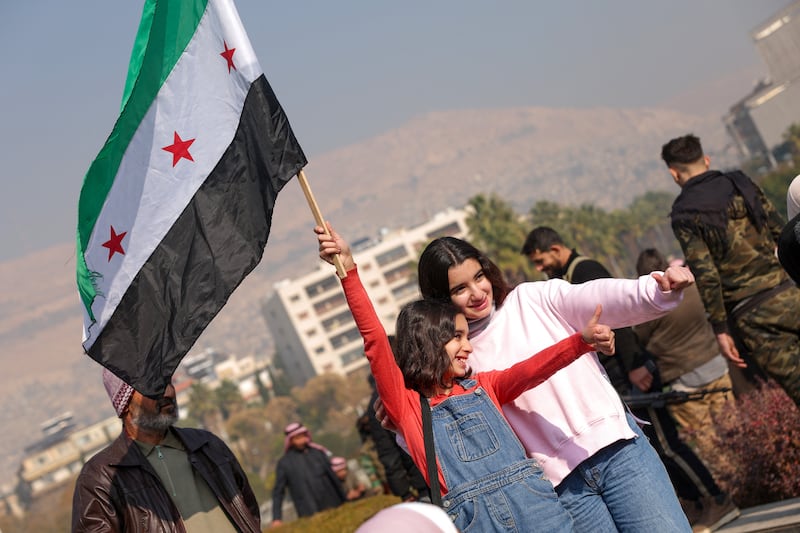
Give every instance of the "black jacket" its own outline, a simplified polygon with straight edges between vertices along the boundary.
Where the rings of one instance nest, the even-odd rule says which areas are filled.
[[[309,516],[317,512],[330,508],[336,507],[347,501],[341,482],[331,468],[327,453],[310,446],[302,451],[290,447],[277,463],[275,484],[273,491],[273,520],[282,520],[282,504],[286,488],[288,488],[298,516]]]
[[[184,524],[175,505],[162,484],[158,475],[132,439],[124,431],[113,443],[90,459],[83,467],[76,482],[72,511],[72,532],[135,532],[146,531],[185,532]],[[201,475],[218,499],[223,510],[239,531],[261,533],[259,507],[245,474],[234,455],[221,439],[205,430],[173,427],[171,431],[184,444],[190,464]]]

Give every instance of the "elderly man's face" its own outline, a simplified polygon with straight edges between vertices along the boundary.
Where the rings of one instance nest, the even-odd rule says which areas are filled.
[[[140,428],[153,431],[165,431],[178,421],[178,408],[175,396],[175,388],[170,383],[167,387],[163,395],[157,399],[152,399],[142,395],[134,390],[132,397],[128,407],[131,417],[131,422]]]

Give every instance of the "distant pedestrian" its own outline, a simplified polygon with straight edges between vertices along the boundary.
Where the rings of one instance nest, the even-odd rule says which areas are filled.
[[[288,489],[299,517],[309,516],[326,509],[337,507],[346,501],[346,496],[339,479],[331,468],[329,451],[312,441],[309,430],[299,422],[293,422],[285,427],[285,453],[278,461],[276,469],[276,477],[272,495],[272,506],[273,518],[271,526],[275,527],[282,524],[282,506],[285,493]]]
[[[369,419],[369,414],[365,411],[356,419],[356,426],[361,442],[358,452],[358,460],[359,470],[368,483],[368,488],[371,493],[389,493],[390,491],[386,478],[386,474],[384,466],[380,459],[376,443],[370,430]]]
[[[359,499],[367,495],[367,487],[365,483],[359,479],[357,474],[349,469],[347,459],[337,456],[330,459],[331,467],[336,475],[342,483],[342,487],[348,501]]]
[[[370,373],[369,382],[373,392],[368,403],[367,410],[364,416],[367,429],[374,443],[378,458],[383,466],[387,483],[390,491],[404,501],[431,501],[429,489],[423,476],[408,453],[397,444],[395,433],[382,427],[376,417],[374,405],[378,395],[375,385],[374,377]],[[390,345],[394,346],[394,336],[389,335]]]

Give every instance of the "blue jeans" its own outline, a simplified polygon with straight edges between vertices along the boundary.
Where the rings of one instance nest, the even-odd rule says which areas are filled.
[[[627,422],[637,434],[636,438],[617,442],[602,449],[576,467],[556,488],[561,503],[571,515],[577,532],[673,533],[680,532],[691,532],[691,528],[678,500],[662,462],[630,414]]]

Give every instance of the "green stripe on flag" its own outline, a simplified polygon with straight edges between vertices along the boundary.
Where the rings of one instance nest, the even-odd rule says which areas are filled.
[[[84,251],[117,174],[121,160],[142,120],[155,99],[163,84],[192,38],[205,11],[207,0],[183,0],[179,2],[168,0],[147,0],[143,9],[143,14],[131,56],[128,75],[122,101],[121,113],[108,139],[86,174],[78,203],[77,254],[77,282],[80,295],[90,317],[94,319],[90,306],[97,292],[92,281],[94,275],[89,271],[84,259]]]

